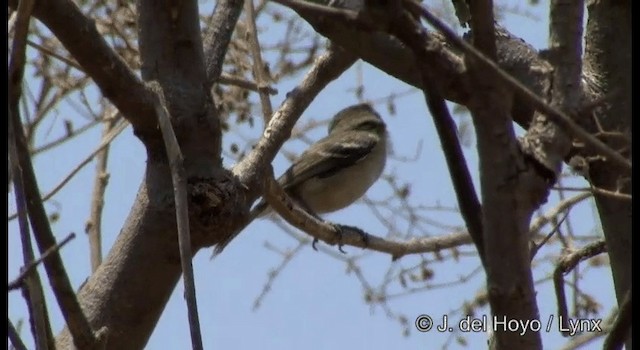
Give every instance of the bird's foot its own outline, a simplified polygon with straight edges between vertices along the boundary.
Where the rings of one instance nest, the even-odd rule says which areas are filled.
[[[368,245],[369,238],[367,233],[359,228],[358,227],[328,223],[333,227],[334,227],[337,237],[338,250],[343,253],[346,254],[346,253],[343,249],[344,244],[342,243],[343,239],[343,232],[345,229],[354,231],[360,235],[363,242],[365,249]],[[314,238],[312,244],[312,248],[317,251],[316,243],[320,242],[318,238]]]

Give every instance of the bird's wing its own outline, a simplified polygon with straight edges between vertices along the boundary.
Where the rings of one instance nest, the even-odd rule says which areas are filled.
[[[368,133],[355,133],[351,132],[341,137],[339,143],[336,142],[336,134],[330,138],[326,137],[320,140],[309,149],[302,154],[292,165],[278,180],[285,189],[295,186],[313,177],[329,177],[342,168],[348,167],[366,158],[379,141],[379,137]]]

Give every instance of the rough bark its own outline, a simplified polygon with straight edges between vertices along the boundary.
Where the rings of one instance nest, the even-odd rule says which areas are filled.
[[[590,90],[592,98],[608,97],[603,106],[595,111],[594,115],[605,131],[619,132],[631,138],[631,66],[631,1],[592,1],[587,5],[588,13],[584,66],[595,89]],[[632,208],[632,201],[622,201],[608,196],[596,195],[595,199],[607,246],[618,304],[622,302],[626,292],[631,290],[632,234],[631,222]],[[607,162],[595,160],[589,163],[589,177],[593,186],[614,191],[618,190],[631,194],[631,174]],[[631,158],[631,149],[629,144],[625,144],[615,139],[606,139],[614,149],[624,149],[624,155]],[[631,331],[626,345],[631,350]]]

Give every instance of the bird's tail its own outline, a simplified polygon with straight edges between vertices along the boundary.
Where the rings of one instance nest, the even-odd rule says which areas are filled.
[[[249,218],[245,225],[239,228],[225,239],[225,240],[217,244],[212,254],[211,259],[212,259],[219,255],[228,244],[243,230],[253,221],[257,218],[264,216],[271,212],[271,209],[267,202],[262,199],[259,203],[252,208],[249,214]]]

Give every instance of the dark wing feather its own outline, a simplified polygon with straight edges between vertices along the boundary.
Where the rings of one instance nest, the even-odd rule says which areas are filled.
[[[343,135],[333,135],[330,139],[326,137],[317,142],[314,146],[301,155],[283,175],[278,180],[285,189],[292,187],[313,177],[328,177],[334,174],[338,170],[352,165],[365,158],[376,145],[379,140],[378,137],[368,132],[350,132]],[[342,141],[336,144],[336,138]]]

